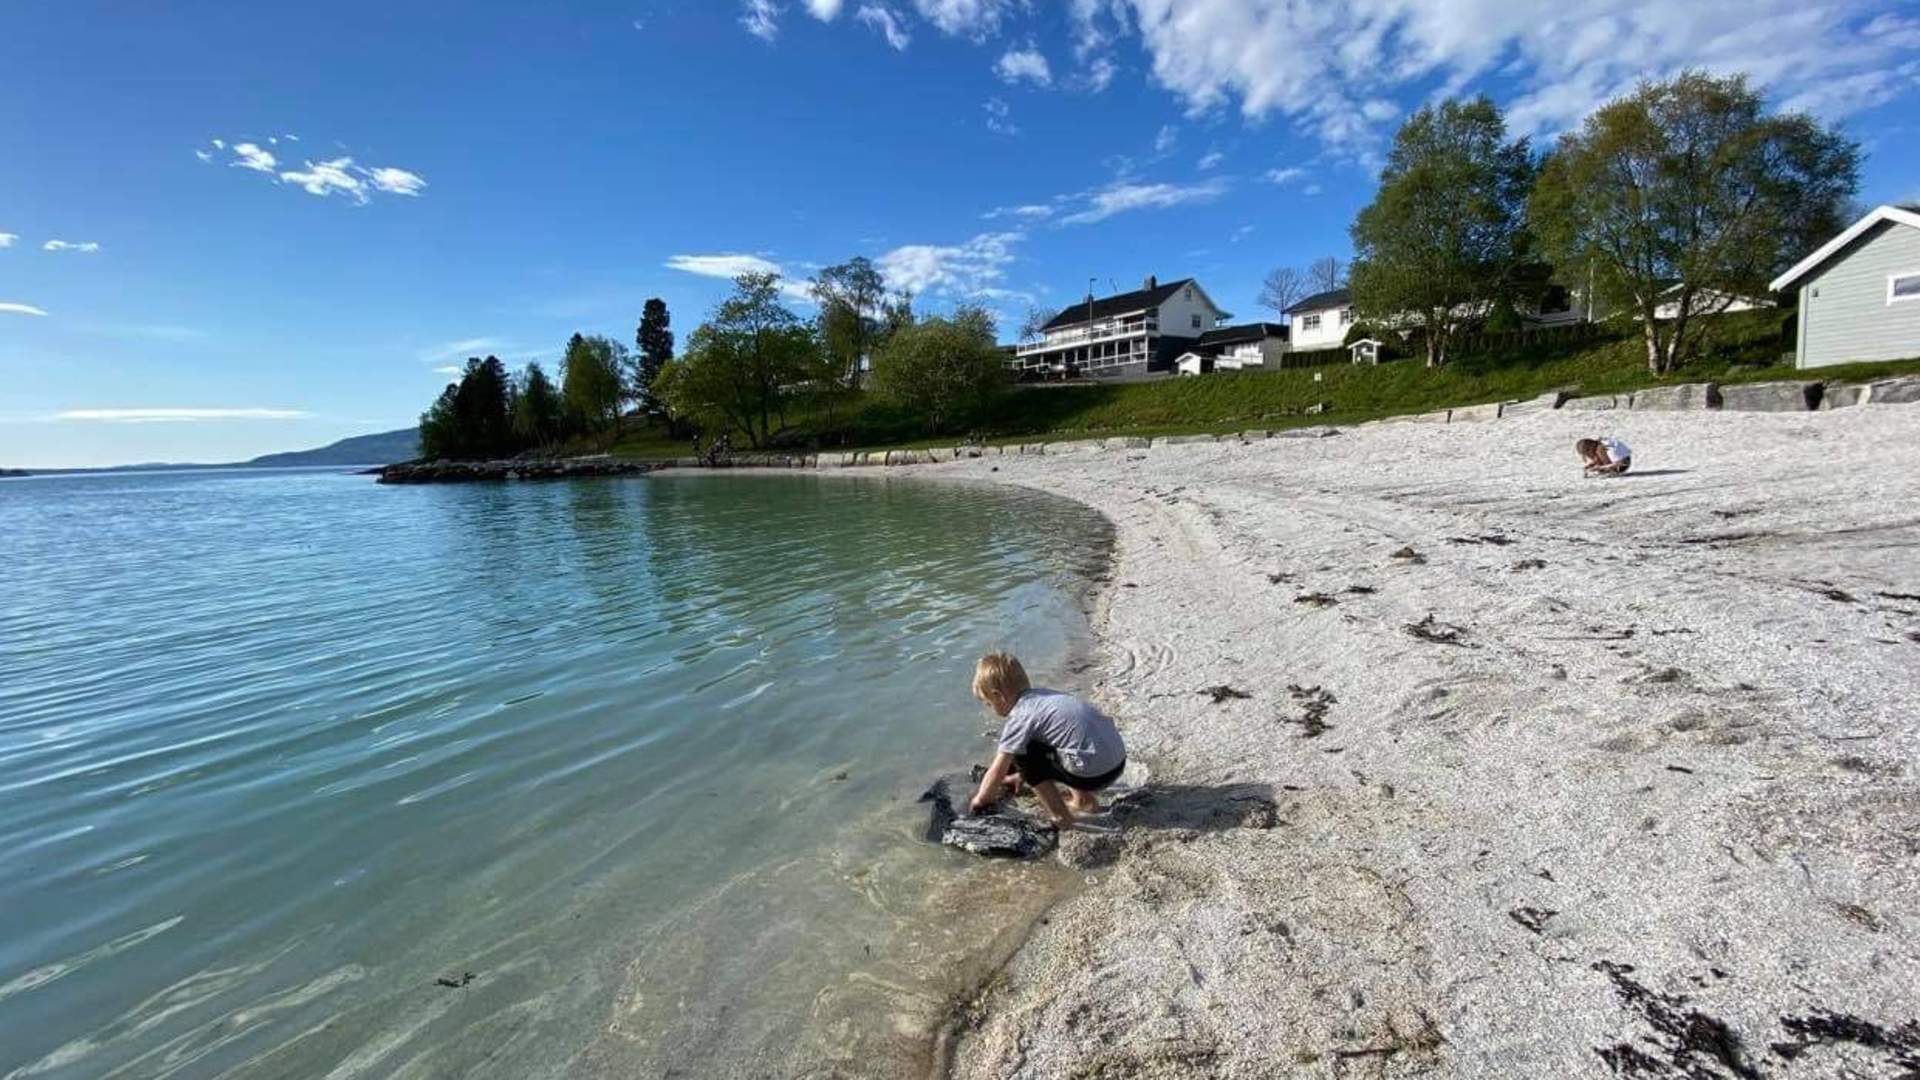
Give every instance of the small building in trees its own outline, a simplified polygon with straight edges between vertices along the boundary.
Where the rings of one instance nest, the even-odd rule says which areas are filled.
[[[1349,289],[1343,287],[1308,296],[1286,309],[1285,313],[1290,319],[1291,347],[1295,352],[1340,348],[1355,319],[1352,295]]]
[[[1077,375],[1098,378],[1120,378],[1172,372],[1180,355],[1193,350],[1203,336],[1231,316],[1214,302],[1192,277],[1164,284],[1149,276],[1141,289],[1100,298],[1091,297],[1068,306],[1043,325],[1040,339],[1020,344],[1010,365],[1023,379]]]
[[[1797,367],[1810,368],[1865,361],[1883,361],[1920,357],[1920,205],[1880,205],[1768,285],[1776,293],[1798,290],[1798,324],[1795,351]]]

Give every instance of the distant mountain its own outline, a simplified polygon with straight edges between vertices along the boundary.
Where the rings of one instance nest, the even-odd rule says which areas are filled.
[[[245,462],[247,466],[271,467],[326,466],[335,465],[382,465],[410,461],[419,456],[419,437],[417,427],[348,438],[317,449],[269,454]]]

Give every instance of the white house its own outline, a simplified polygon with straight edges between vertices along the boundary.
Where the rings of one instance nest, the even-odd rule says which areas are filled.
[[[1861,361],[1881,361],[1920,357],[1920,205],[1880,205],[1769,284],[1774,293],[1798,290],[1797,366],[1805,369]]]
[[[1710,289],[1700,289],[1693,294],[1688,305],[1691,315],[1745,311],[1774,306],[1766,299],[1735,295]],[[1677,295],[1683,286],[1675,284],[1661,294],[1663,299],[1655,305],[1655,319],[1660,322],[1677,318],[1680,312],[1680,302]]]
[[[1041,340],[1019,344],[1008,366],[1024,375],[1045,377],[1077,374],[1103,379],[1173,371],[1179,356],[1195,347],[1204,335],[1231,315],[1217,306],[1195,280],[1188,278],[1163,285],[1150,276],[1141,289],[1102,298],[1090,297],[1065,308],[1043,327]]]
[[[1307,296],[1284,311],[1290,320],[1290,346],[1293,351],[1309,351],[1343,347],[1345,337],[1355,320],[1351,291],[1344,287]]]

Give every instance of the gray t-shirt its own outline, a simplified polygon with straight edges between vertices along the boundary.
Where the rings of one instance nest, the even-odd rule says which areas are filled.
[[[1091,704],[1071,694],[1043,688],[1031,688],[1020,696],[1008,716],[998,743],[998,750],[1015,755],[1028,751],[1030,742],[1038,742],[1054,749],[1064,770],[1076,776],[1095,777],[1110,771],[1125,762],[1125,746],[1113,722]]]

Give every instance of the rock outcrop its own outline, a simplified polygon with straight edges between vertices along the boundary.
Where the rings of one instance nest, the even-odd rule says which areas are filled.
[[[515,480],[545,480],[638,475],[666,467],[666,463],[625,461],[606,458],[476,461],[438,461],[407,463],[386,466],[378,470],[377,483],[386,484],[497,482]]]
[[[1739,384],[1720,387],[1721,408],[1731,411],[1792,412],[1810,411],[1818,406],[1824,385],[1818,382],[1789,381]]]
[[[926,839],[982,856],[1025,859],[1035,858],[1053,851],[1058,835],[1051,824],[1037,821],[1026,814],[1010,800],[1004,800],[987,814],[962,813],[982,768],[976,766],[972,777],[957,773],[942,776],[922,795],[920,801],[931,804]]]

